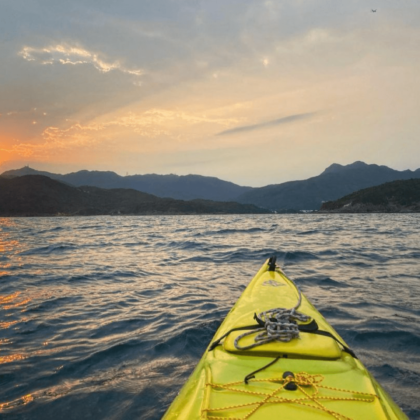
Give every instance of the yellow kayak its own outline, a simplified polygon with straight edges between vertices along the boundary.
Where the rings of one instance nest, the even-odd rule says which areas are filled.
[[[279,419],[284,420],[324,420],[328,419],[349,420],[380,420],[407,419],[407,417],[375,380],[359,360],[356,355],[277,265],[273,256],[264,264],[225,319],[193,373],[165,414],[164,419],[253,420]]]

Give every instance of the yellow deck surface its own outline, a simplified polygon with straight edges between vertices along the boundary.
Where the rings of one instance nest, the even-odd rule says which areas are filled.
[[[300,337],[287,343],[277,342],[262,345],[250,350],[236,350],[234,339],[245,331],[231,332],[222,344],[211,351],[206,351],[197,367],[165,415],[164,420],[175,419],[236,419],[266,420],[273,419],[289,420],[322,419],[382,420],[407,419],[405,415],[371,376],[361,362],[342,350],[332,338],[300,332]],[[297,303],[298,293],[292,282],[278,269],[269,272],[267,263],[265,263],[231,310],[215,335],[214,340],[233,328],[254,324],[253,316],[266,310],[279,307],[292,308]],[[298,311],[315,319],[320,330],[328,331],[345,344],[341,338],[304,296]],[[298,389],[294,391],[285,390],[284,371],[294,372]],[[277,357],[281,357],[276,363],[255,375],[247,384],[243,383],[245,376],[273,361]],[[252,343],[254,334],[240,341],[241,346]]]

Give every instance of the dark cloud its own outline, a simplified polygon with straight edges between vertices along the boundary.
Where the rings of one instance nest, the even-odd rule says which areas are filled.
[[[216,136],[229,135],[239,133],[252,131],[274,126],[286,124],[297,121],[311,118],[315,113],[305,113],[292,115],[285,117],[257,124],[237,127],[217,133]]]

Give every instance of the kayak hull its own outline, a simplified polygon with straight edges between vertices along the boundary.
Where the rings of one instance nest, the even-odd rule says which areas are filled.
[[[319,330],[334,337],[303,332],[289,342],[274,341],[247,350],[237,349],[253,343],[258,332],[249,331],[247,336],[240,338],[248,326],[256,324],[254,315],[276,307],[293,308],[299,299],[299,292],[293,282],[278,268],[274,269],[266,261],[228,314],[216,333],[213,342],[232,330],[221,343],[213,348],[209,346],[196,368],[164,416],[165,420],[174,419],[243,420],[291,419],[310,420],[335,419],[359,419],[382,420],[407,419],[406,416],[374,379],[360,361],[344,348],[348,346],[302,293],[299,311],[315,320]],[[245,384],[245,378],[250,376],[249,380]]]

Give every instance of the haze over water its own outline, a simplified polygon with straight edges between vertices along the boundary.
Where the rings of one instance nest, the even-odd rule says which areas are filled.
[[[160,419],[199,360],[220,323],[267,257],[275,253],[282,267],[351,347],[370,371],[412,420],[420,417],[420,403],[417,395],[420,385],[420,216],[415,214],[361,215],[310,215],[111,217],[47,218],[0,218],[0,417],[10,419]]]

